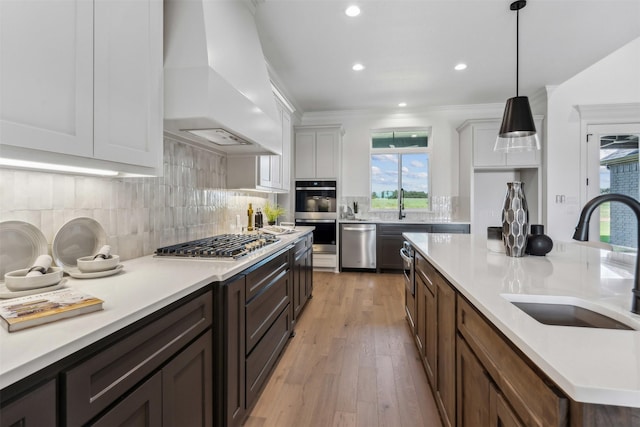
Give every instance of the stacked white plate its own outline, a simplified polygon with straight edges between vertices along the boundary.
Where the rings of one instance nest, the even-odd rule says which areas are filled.
[[[96,268],[92,270],[83,268],[82,270],[78,268],[78,259],[84,260],[88,257],[92,258],[107,242],[107,235],[100,223],[93,219],[88,217],[79,217],[71,220],[64,224],[58,231],[54,237],[52,248],[53,259],[57,265],[63,268],[66,273],[75,278],[93,278],[104,277],[119,273],[123,268],[122,264],[118,264],[119,258],[107,267],[103,264],[95,264]]]
[[[5,221],[0,223],[0,298],[11,298],[54,290],[63,286],[62,277],[62,269],[52,268],[43,276],[37,277],[35,281],[26,280],[26,270],[31,267],[39,255],[48,254],[48,246],[46,238],[40,230],[32,224],[21,221]],[[11,272],[10,282],[10,290],[5,282],[5,276]]]

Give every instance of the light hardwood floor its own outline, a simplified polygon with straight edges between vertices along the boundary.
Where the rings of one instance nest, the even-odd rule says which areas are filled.
[[[403,309],[404,284],[401,274],[349,273],[332,273],[314,272],[314,298],[309,301],[295,328],[296,335],[290,342],[256,405],[245,423],[246,427],[386,426],[395,427],[441,426],[439,415],[414,343],[410,335]]]

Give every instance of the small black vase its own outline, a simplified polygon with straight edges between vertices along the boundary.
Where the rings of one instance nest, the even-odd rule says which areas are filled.
[[[550,252],[553,247],[553,243],[552,239],[548,236],[544,234],[544,226],[539,224],[532,224],[530,227],[531,234],[529,234],[527,240],[526,253],[530,255],[539,256],[543,256]]]

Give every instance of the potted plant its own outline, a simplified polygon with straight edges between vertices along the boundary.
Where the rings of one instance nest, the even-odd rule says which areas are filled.
[[[275,225],[279,216],[285,213],[285,209],[277,204],[273,205],[267,201],[264,206],[263,210],[265,215],[267,219],[268,225]]]

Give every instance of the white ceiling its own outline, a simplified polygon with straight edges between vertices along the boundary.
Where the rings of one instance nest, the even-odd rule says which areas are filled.
[[[515,95],[516,31],[516,12],[509,10],[510,0],[257,0],[256,20],[267,61],[285,91],[303,112],[343,110],[389,109],[404,101],[410,108],[502,102]],[[640,0],[530,0],[520,12],[520,95],[531,96],[546,86],[561,83],[640,35]],[[348,4],[358,4],[362,10],[360,16],[351,19],[343,13]],[[356,73],[350,69],[355,62],[364,63],[366,70]],[[458,73],[452,69],[459,62],[468,63],[467,69]]]

